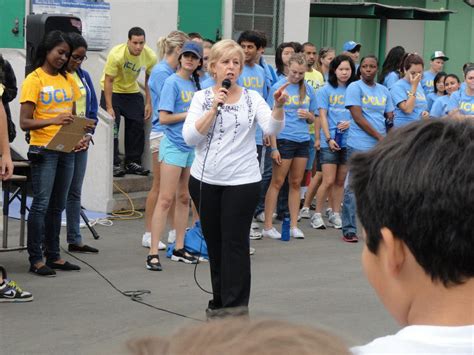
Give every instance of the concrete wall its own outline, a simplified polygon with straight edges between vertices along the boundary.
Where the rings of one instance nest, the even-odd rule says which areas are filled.
[[[310,6],[310,0],[286,0],[282,9],[280,11],[284,13],[283,22],[283,42],[292,41],[297,41],[301,43],[308,41],[308,33],[310,20],[309,16]]]
[[[425,21],[390,20],[387,23],[387,38],[385,50],[387,54],[389,50],[395,46],[401,45],[409,52],[416,52],[422,56],[424,49],[424,33]]]

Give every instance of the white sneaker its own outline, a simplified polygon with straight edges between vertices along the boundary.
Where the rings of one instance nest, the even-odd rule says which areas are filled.
[[[327,208],[325,212],[325,215],[328,219],[333,213],[333,212],[332,208]]]
[[[336,229],[342,229],[342,222],[341,217],[339,213],[332,213],[330,217],[329,216],[329,221],[333,226]]]
[[[299,213],[300,218],[308,219],[311,218],[310,209],[308,207],[305,207],[301,208],[301,209]]]
[[[314,213],[312,217],[311,218],[311,224],[312,228],[319,229],[326,229],[321,213]]]
[[[296,239],[304,239],[305,237],[303,232],[297,227],[294,227],[290,229],[290,236]]]
[[[281,239],[281,234],[273,227],[269,230],[262,229],[262,236],[271,238],[272,239]]]
[[[258,222],[264,223],[265,221],[265,215],[263,210],[262,212],[258,214],[255,218]],[[272,219],[275,219],[277,216],[277,214],[275,213],[272,214]]]
[[[256,250],[254,249],[256,248],[250,247],[249,248],[249,255],[254,255]]]
[[[170,243],[170,244],[175,242],[176,238],[176,230],[174,229],[172,230],[170,230],[168,234],[168,243]]]
[[[251,225],[251,229],[259,229],[260,227],[260,225],[258,223],[254,222],[252,222]]]
[[[249,238],[252,240],[257,240],[262,239],[262,235],[259,230],[250,229]]]
[[[142,246],[148,248],[152,247],[151,246],[151,233],[149,232],[147,232],[143,234],[142,241]],[[165,244],[160,240],[159,242],[158,249],[161,250],[166,250],[166,244]]]

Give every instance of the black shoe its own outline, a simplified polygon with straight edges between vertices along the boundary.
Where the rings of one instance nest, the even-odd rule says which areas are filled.
[[[130,174],[146,176],[151,172],[149,170],[145,170],[140,164],[133,162],[126,164],[125,168],[125,172],[126,174]]]
[[[68,246],[68,250],[69,252],[86,253],[98,253],[99,251],[98,249],[91,247],[87,245],[83,245],[69,244]]]
[[[56,272],[53,269],[46,265],[40,266],[42,267],[37,268],[33,265],[31,265],[29,271],[30,272],[35,274],[39,276],[51,277],[55,277],[56,276]]]
[[[162,271],[162,267],[159,258],[160,257],[156,254],[157,255],[148,255],[147,258],[146,263],[146,267],[148,270],[157,271]],[[156,262],[152,262],[153,259],[157,259],[157,261]]]
[[[343,241],[350,243],[356,243],[358,242],[358,238],[356,234],[352,233],[348,233],[348,234],[342,236]]]
[[[67,261],[66,260],[64,264],[61,264],[53,262],[48,262],[46,263],[50,268],[65,271],[79,271],[81,268],[77,265],[70,263]]]
[[[113,176],[116,177],[121,177],[125,176],[126,172],[121,166],[122,165],[114,165],[113,170]]]
[[[174,249],[171,258],[172,261],[179,261],[183,262],[187,264],[196,264],[197,262],[197,258],[186,252],[184,248],[178,250]]]

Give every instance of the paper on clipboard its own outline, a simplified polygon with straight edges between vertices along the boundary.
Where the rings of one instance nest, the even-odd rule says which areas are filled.
[[[51,140],[46,147],[46,149],[64,152],[68,153],[72,151],[83,137],[85,133],[85,129],[88,125],[95,124],[94,120],[78,116],[74,116],[74,121],[70,124],[61,126],[60,130],[56,134]]]

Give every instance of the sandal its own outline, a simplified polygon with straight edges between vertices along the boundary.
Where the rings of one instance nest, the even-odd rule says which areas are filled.
[[[157,271],[162,271],[162,267],[160,262],[159,257],[156,253],[155,255],[148,255],[146,261],[146,267],[148,270]],[[153,259],[157,259],[157,261],[156,262],[152,262]]]

